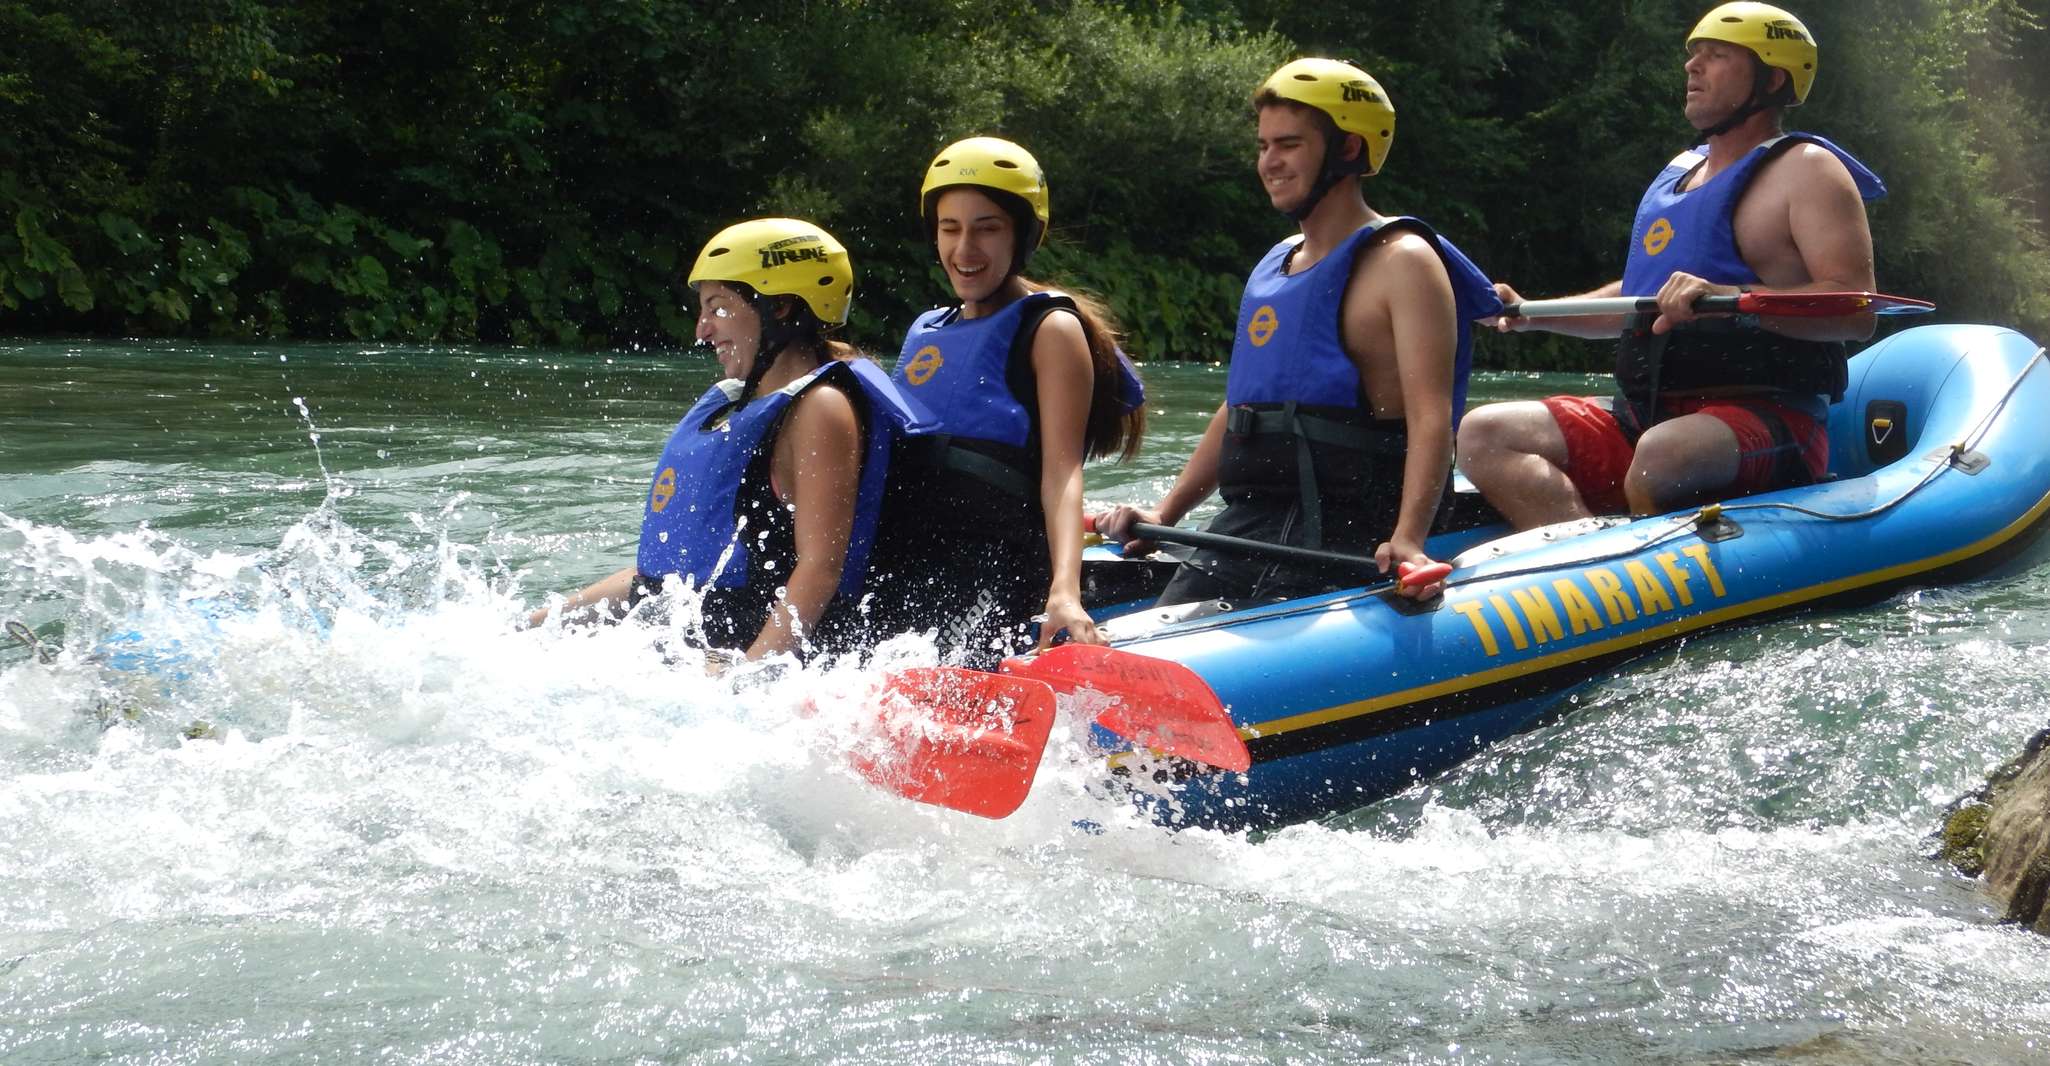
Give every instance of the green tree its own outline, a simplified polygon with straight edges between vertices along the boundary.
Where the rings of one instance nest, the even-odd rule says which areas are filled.
[[[521,0],[0,0],[0,309],[7,330],[671,346],[687,343],[691,324],[680,282],[699,240],[735,219],[769,213],[811,216],[857,251],[856,341],[886,351],[913,313],[945,296],[914,206],[918,175],[939,146],[973,132],[1007,135],[1031,147],[1050,171],[1056,224],[1034,271],[1108,296],[1144,357],[1222,359],[1245,269],[1292,225],[1268,207],[1253,178],[1249,93],[1282,60],[1311,53],[1353,58],[1381,78],[1400,113],[1394,154],[1366,191],[1375,207],[1427,217],[1492,273],[1536,295],[1574,291],[1617,276],[1632,206],[1656,168],[1692,138],[1679,112],[1681,42],[1706,0],[1619,0],[1601,5],[1463,0],[1350,8],[1300,0],[1051,0],[608,0],[559,6]],[[2043,179],[2050,160],[2044,0],[1864,0],[1800,11],[1823,43],[1822,77],[1795,120],[1844,143],[1886,177],[1894,192],[1872,212],[1882,284],[1939,300],[1945,314],[2050,330]],[[1481,355],[1490,365],[1601,366],[1601,345],[1486,337]]]

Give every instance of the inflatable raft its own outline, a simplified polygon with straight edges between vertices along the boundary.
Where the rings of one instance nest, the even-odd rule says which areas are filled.
[[[1824,482],[1656,517],[1592,519],[1508,535],[1501,525],[1432,538],[1432,554],[1455,564],[1443,597],[1421,605],[1373,587],[1245,610],[1220,602],[1110,612],[1104,629],[1117,647],[1186,664],[1203,677],[1227,706],[1253,758],[1246,773],[1190,771],[1160,816],[1171,823],[1235,827],[1297,820],[1359,806],[1449,768],[1494,741],[1542,723],[1568,688],[1687,635],[1814,607],[1870,603],[1903,588],[1968,580],[2012,560],[2041,536],[2050,507],[2050,372],[2043,349],[2014,331],[1986,326],[1952,325],[1907,329],[1854,357],[1846,397],[1831,410],[1831,474]],[[1113,770],[1129,772],[1129,756],[1112,756]]]

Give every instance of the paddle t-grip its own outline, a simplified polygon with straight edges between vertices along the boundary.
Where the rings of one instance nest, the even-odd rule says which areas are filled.
[[[1420,566],[1408,563],[1399,564],[1400,582],[1402,586],[1411,588],[1425,586],[1443,579],[1453,571],[1453,566],[1445,562],[1435,562]]]

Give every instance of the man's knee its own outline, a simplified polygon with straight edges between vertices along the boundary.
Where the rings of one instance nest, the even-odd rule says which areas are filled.
[[[1459,466],[1473,479],[1479,471],[1482,478],[1499,461],[1533,455],[1544,455],[1548,451],[1546,429],[1553,436],[1558,435],[1548,411],[1541,402],[1520,401],[1486,405],[1468,413],[1462,420],[1457,436],[1456,451]]]
[[[1740,458],[1737,441],[1727,425],[1706,415],[1689,415],[1663,423],[1645,432],[1637,444],[1625,487],[1634,511],[1655,512],[1692,504],[1727,487],[1738,477]]]

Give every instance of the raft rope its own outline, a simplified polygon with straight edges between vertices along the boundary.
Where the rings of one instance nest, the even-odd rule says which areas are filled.
[[[1640,554],[1712,524],[1732,512],[1782,510],[1829,522],[1859,521],[1885,514],[1921,491],[1941,475],[1955,467],[1960,457],[1972,451],[1991,429],[1994,418],[2002,412],[2029,374],[2046,355],[2046,348],[2040,346],[1965,437],[1944,449],[1943,460],[1932,465],[1928,472],[1894,498],[1862,511],[1851,513],[1830,513],[1783,501],[1709,504],[1673,521],[1673,527],[1648,539],[1642,544],[1592,558],[1573,560],[1572,566],[1596,565]],[[1465,580],[1483,579],[1489,580],[1525,576],[1560,569],[1569,564],[1550,564],[1477,576]],[[1466,582],[1447,580],[1446,588]]]
[[[1578,566],[1596,565],[1640,554],[1710,525],[1732,512],[1782,510],[1829,522],[1859,521],[1875,517],[1896,508],[1950,470],[1990,431],[1994,419],[2003,411],[2024,380],[2044,358],[2047,348],[2040,346],[1964,438],[1944,448],[1943,460],[1935,463],[1920,479],[1891,499],[1862,511],[1850,513],[1830,513],[1784,501],[1761,501],[1746,503],[1718,503],[1706,505],[1687,515],[1673,519],[1673,527],[1654,536],[1641,544],[1592,558],[1575,560],[1570,564],[1550,564],[1471,577],[1465,580],[1513,578],[1560,569],[1567,565]],[[1446,588],[1466,582],[1447,580]]]
[[[1712,505],[1702,510],[1705,514],[1711,507],[1722,513],[1736,511],[1778,509],[1791,511],[1805,516],[1833,522],[1861,520],[1879,515],[1896,507],[1923,489],[1941,474],[1959,465],[1961,458],[1972,452],[1990,430],[1995,417],[2002,412],[2027,376],[2045,356],[2047,348],[2040,346],[1966,436],[1944,449],[1943,461],[1934,464],[1924,476],[1894,498],[1864,511],[1847,514],[1833,514],[1782,501],[1766,501]],[[1703,521],[1713,521],[1716,516],[1711,516]]]
[[[1995,417],[2003,411],[2022,383],[2050,351],[2040,345],[1974,427],[1960,440],[1943,449],[1943,457],[1925,475],[1894,498],[1863,511],[1845,514],[1823,512],[1796,504],[1777,501],[1710,504],[1671,520],[1672,526],[1641,543],[1597,556],[1471,576],[1443,583],[1446,589],[1477,580],[1491,581],[1547,573],[1571,567],[1593,566],[1636,556],[1709,525],[1735,511],[1783,510],[1830,522],[1860,521],[1889,512],[1928,486],[1937,477],[1950,470],[1990,431]],[[1314,605],[1262,611],[1257,616],[1263,619],[1321,612],[1376,597],[1393,588],[1393,580],[1369,586],[1342,598]],[[1240,617],[1215,617],[1176,632],[1187,633],[1227,627],[1247,619]]]

